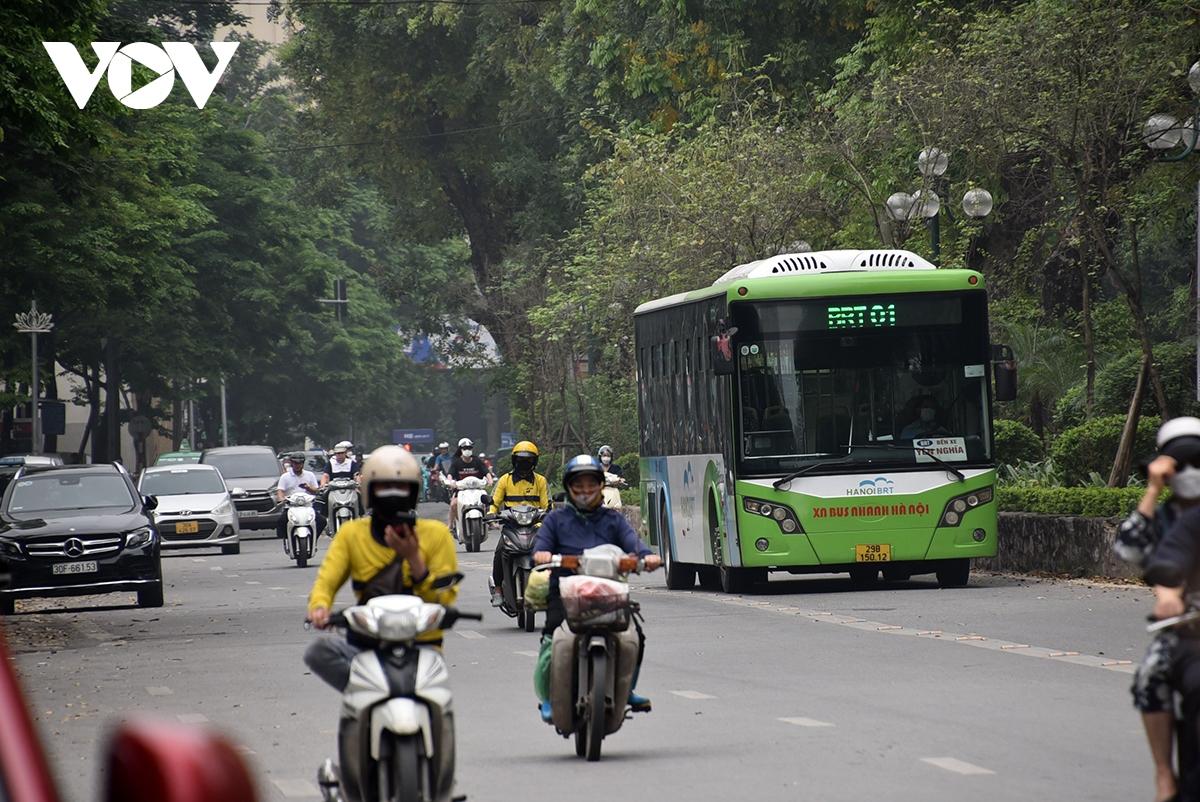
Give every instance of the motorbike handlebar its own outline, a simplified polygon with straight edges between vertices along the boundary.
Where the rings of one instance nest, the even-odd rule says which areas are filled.
[[[621,573],[640,573],[647,570],[644,558],[638,558],[626,556],[619,559],[617,567]],[[577,555],[553,555],[548,564],[552,567],[557,567],[572,570],[578,570],[581,558]]]

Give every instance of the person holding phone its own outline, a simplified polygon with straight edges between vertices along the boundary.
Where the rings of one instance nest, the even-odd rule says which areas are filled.
[[[288,459],[291,471],[285,470],[277,482],[275,497],[277,503],[283,503],[287,497],[298,490],[302,490],[312,495],[316,495],[319,490],[319,483],[314,473],[305,467],[306,455],[302,453],[293,453]],[[314,503],[317,520],[317,532],[324,531],[325,518],[323,509]],[[286,537],[287,515],[281,516],[276,528],[277,537],[282,538]]]
[[[421,484],[421,468],[417,459],[402,447],[393,445],[374,450],[363,466],[358,493],[369,514],[341,526],[321,565],[309,596],[307,621],[321,630],[329,625],[331,605],[339,589],[350,579],[358,604],[380,595],[412,594],[432,603],[451,606],[457,597],[458,580],[456,546],[447,526],[439,521],[416,517]],[[312,642],[303,658],[312,672],[341,692],[348,682],[351,662],[361,648],[345,638],[325,637]],[[418,636],[418,646],[441,647],[442,631],[434,630]]]

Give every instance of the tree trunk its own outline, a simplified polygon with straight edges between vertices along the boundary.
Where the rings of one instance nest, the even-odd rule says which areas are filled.
[[[1085,414],[1087,418],[1091,418],[1094,412],[1096,367],[1095,340],[1092,316],[1091,289],[1092,280],[1090,268],[1087,259],[1081,261],[1081,270],[1083,271],[1081,319],[1085,351],[1086,376],[1085,395]]]
[[[1151,365],[1149,358],[1144,356],[1139,371],[1134,393],[1131,399],[1117,452],[1107,483],[1108,487],[1121,487],[1125,485],[1130,471],[1141,409]]]

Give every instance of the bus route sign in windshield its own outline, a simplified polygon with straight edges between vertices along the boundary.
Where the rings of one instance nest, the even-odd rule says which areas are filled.
[[[852,328],[886,328],[897,326],[896,303],[877,304],[834,305],[828,306],[826,316],[828,330],[834,330]]]

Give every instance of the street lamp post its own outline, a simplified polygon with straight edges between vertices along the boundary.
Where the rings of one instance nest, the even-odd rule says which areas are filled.
[[[31,434],[31,452],[36,455],[41,453],[42,448],[41,437],[41,426],[39,404],[39,371],[37,341],[38,334],[49,334],[53,327],[52,316],[47,313],[38,312],[35,299],[29,312],[16,314],[14,326],[19,332],[30,334],[32,343],[31,398],[31,417],[32,421]]]
[[[887,213],[891,220],[897,223],[908,224],[923,218],[929,231],[932,260],[936,264],[940,258],[940,228],[939,217],[942,210],[941,200],[932,185],[940,180],[948,168],[948,153],[938,148],[929,147],[922,150],[917,159],[918,171],[930,186],[922,188],[911,194],[904,192],[893,193],[885,203]],[[993,203],[991,194],[984,189],[970,189],[963,197],[962,204],[965,213],[974,220],[981,220],[991,212]]]
[[[1200,131],[1200,60],[1189,68],[1187,80],[1193,94],[1193,108],[1189,117],[1181,121],[1169,114],[1155,113],[1148,119],[1143,128],[1143,141],[1152,150],[1158,152],[1158,158],[1163,161],[1183,161],[1196,151],[1198,135]],[[1196,262],[1195,286],[1197,294],[1192,299],[1195,306],[1196,324],[1197,354],[1195,370],[1197,399],[1200,400],[1200,233],[1200,181],[1197,185]]]

